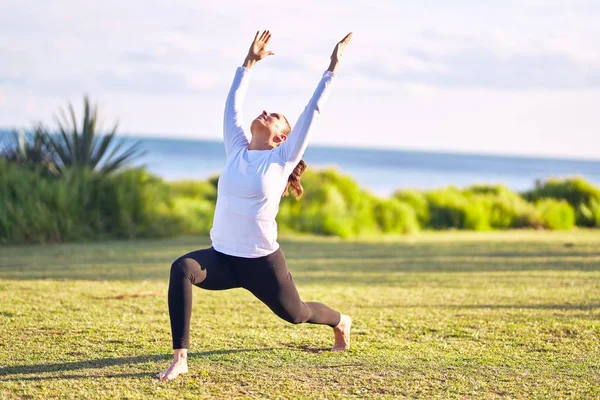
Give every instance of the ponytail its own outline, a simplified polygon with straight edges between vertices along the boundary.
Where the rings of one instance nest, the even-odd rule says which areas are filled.
[[[301,176],[307,167],[307,165],[304,160],[300,160],[288,178],[288,182],[282,196],[286,196],[292,192],[297,201],[303,194],[303,188],[300,182]],[[291,126],[289,122],[285,116],[281,115],[284,120],[286,125],[284,129],[280,132],[287,137],[291,131]]]
[[[302,195],[304,191],[300,181],[302,173],[304,172],[308,165],[302,159],[296,166],[293,171],[288,178],[288,182],[285,190],[283,196],[290,194],[290,189],[293,194],[297,201]]]

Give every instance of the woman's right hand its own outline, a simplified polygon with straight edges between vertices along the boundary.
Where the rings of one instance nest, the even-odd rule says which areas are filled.
[[[267,50],[267,46],[270,40],[271,36],[270,32],[266,30],[259,36],[259,31],[257,31],[254,39],[249,49],[248,54],[244,62],[244,67],[250,68],[259,61],[270,55],[275,55],[272,51]]]

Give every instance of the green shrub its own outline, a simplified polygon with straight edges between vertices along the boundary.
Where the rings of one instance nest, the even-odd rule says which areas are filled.
[[[209,233],[212,226],[215,207],[215,203],[205,199],[197,198],[195,199],[187,197],[175,197],[172,202],[173,208],[171,215],[176,217],[179,221],[180,225],[181,233],[192,234],[201,234],[205,235]]]
[[[485,219],[489,222],[489,228],[494,229],[501,229],[531,227],[537,227],[541,226],[541,220],[538,212],[533,204],[527,202],[520,196],[502,185],[494,186],[482,185],[478,185],[467,188],[462,192],[470,202],[479,202],[486,215]]]
[[[172,208],[170,204],[168,187],[159,179],[140,169],[126,171],[112,175],[101,175],[89,169],[65,169],[61,177],[46,176],[42,169],[25,168],[0,161],[0,199],[3,205],[0,209],[0,241],[21,243],[26,242],[51,242],[106,238],[110,237],[121,238],[169,236],[178,232],[180,223],[178,219],[170,214]]]
[[[571,205],[566,200],[544,199],[536,201],[536,207],[540,213],[545,227],[552,230],[564,230],[571,229],[575,224],[575,213]]]
[[[484,202],[480,199],[475,197],[469,198],[459,190],[453,187],[436,190],[427,193],[426,197],[429,204],[430,222],[430,227],[436,229],[446,229],[451,228],[473,230],[485,230],[490,229],[490,225]]]
[[[430,212],[428,203],[426,195],[422,192],[413,190],[399,190],[394,193],[393,197],[402,202],[407,204],[411,206],[415,212],[419,222],[420,227],[425,227],[429,226],[430,220]]]
[[[52,146],[50,137],[42,124],[37,124],[31,132],[19,131],[21,132],[13,131],[11,135],[1,140],[0,157],[6,161],[35,169],[41,167],[41,171],[53,175],[58,175],[58,170],[56,169],[57,155]]]
[[[463,194],[468,196],[473,195],[490,195],[499,196],[507,194],[513,194],[506,186],[502,185],[483,185],[479,184],[477,185],[473,185],[462,190]]]
[[[111,175],[100,181],[103,183],[102,192],[98,194],[99,203],[95,204],[91,209],[99,209],[107,222],[105,230],[111,237],[131,238],[136,237],[158,237],[169,236],[176,233],[181,227],[172,214],[171,194],[169,187],[164,181],[142,169],[131,169],[115,175]]]
[[[333,170],[318,171],[308,170],[303,174],[302,183],[305,190],[303,195],[298,201],[290,196],[284,197],[281,202],[277,219],[279,226],[284,230],[315,233],[345,237],[367,234],[377,232],[378,228],[373,212],[373,202],[375,198],[367,192],[361,189],[355,181],[348,177],[340,174]]]
[[[346,238],[354,235],[352,216],[349,205],[346,200],[341,190],[336,185],[328,185],[324,187],[324,202],[320,210],[319,217],[322,218],[322,233]]]
[[[374,207],[375,218],[382,233],[413,233],[419,231],[419,222],[415,210],[408,204],[400,201],[394,198],[377,201]]]
[[[168,184],[171,190],[171,196],[194,198],[197,199],[205,199],[216,203],[217,193],[217,186],[209,181],[195,181],[185,180],[183,181],[169,182]]]
[[[61,176],[52,176],[41,166],[25,166],[0,160],[0,242],[52,242],[88,239],[154,237],[188,234],[208,234],[212,226],[217,190],[218,176],[202,182],[185,181],[168,183],[142,169],[133,169],[111,174],[101,174],[86,168],[64,169]],[[551,181],[521,196],[502,186],[473,186],[462,190],[452,187],[425,192],[413,191],[398,191],[391,198],[381,199],[360,188],[354,180],[333,170],[319,171],[308,170],[303,176],[304,195],[298,202],[291,196],[282,198],[277,219],[280,230],[350,237],[380,233],[408,233],[423,229],[462,229],[479,230],[536,227],[551,229],[569,229],[578,221],[584,221],[586,226],[600,226],[600,200],[596,197],[597,189],[582,180]],[[529,203],[526,198],[536,199]]]
[[[77,205],[73,201],[69,200],[71,196],[65,192],[71,189],[66,181],[57,186],[52,184],[52,180],[44,177],[45,173],[44,168],[28,168],[0,160],[0,200],[2,205],[0,209],[0,242],[35,242],[58,241],[62,240],[61,223],[70,229],[72,224],[70,220],[60,221],[60,210],[52,206],[57,202],[70,202],[62,209]]]
[[[593,214],[587,211],[592,208],[591,201],[600,202],[600,189],[595,187],[590,183],[579,177],[565,179],[561,180],[557,179],[549,179],[542,184],[536,186],[536,188],[523,194],[527,200],[534,203],[538,200],[548,198],[561,200],[566,200],[576,211],[576,221],[577,225],[590,227],[594,226],[598,226]]]
[[[600,200],[595,199],[591,199],[588,205],[584,203],[580,204],[576,211],[576,219],[584,221],[586,222],[581,225],[587,226],[600,227]]]

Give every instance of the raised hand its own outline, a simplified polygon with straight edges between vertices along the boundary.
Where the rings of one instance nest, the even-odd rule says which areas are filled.
[[[330,57],[331,62],[328,71],[335,72],[336,69],[345,48],[345,47],[350,41],[352,37],[352,32],[348,33],[341,41],[337,43]]]
[[[270,55],[274,55],[274,52],[267,50],[267,46],[270,40],[271,36],[270,32],[267,30],[262,32],[259,38],[259,31],[257,31],[254,39],[249,49],[248,54],[244,62],[244,67],[250,68],[259,61]]]

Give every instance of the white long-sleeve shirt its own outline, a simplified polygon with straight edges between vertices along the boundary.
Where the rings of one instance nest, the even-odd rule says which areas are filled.
[[[306,148],[315,123],[330,92],[335,76],[332,72],[325,71],[313,95],[285,141],[276,148],[268,150],[248,150],[249,144],[246,133],[242,127],[242,104],[248,87],[251,71],[244,67],[238,67],[226,103],[224,117],[224,141],[227,161],[218,183],[218,194],[213,225],[210,235],[214,249],[225,254],[249,258],[261,257],[272,253],[278,249],[276,216],[279,209],[279,204],[289,176],[302,158]]]

